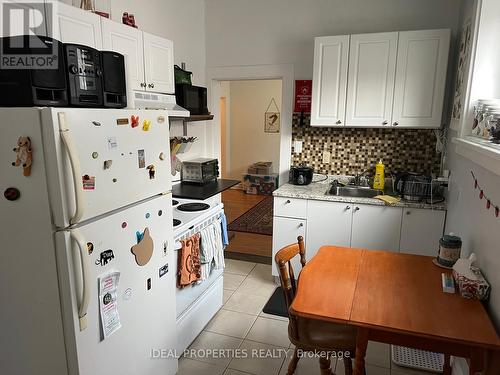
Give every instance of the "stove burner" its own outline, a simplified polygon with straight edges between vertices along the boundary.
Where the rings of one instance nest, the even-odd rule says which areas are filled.
[[[186,203],[178,206],[177,209],[181,211],[188,212],[193,212],[202,211],[207,209],[210,208],[210,205],[203,203]]]
[[[179,202],[178,201],[173,199],[172,202],[172,206],[174,206],[178,205]]]
[[[177,219],[173,219],[173,226],[175,227],[180,225],[181,223],[181,221]]]

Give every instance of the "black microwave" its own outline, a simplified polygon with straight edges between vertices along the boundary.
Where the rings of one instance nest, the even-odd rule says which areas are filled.
[[[195,86],[188,84],[175,84],[176,100],[176,104],[190,111],[190,115],[205,115],[209,114],[207,106],[207,89],[204,87]]]

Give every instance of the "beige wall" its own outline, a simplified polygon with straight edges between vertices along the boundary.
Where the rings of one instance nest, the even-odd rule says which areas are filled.
[[[250,80],[246,81],[230,81],[230,128],[228,136],[230,143],[228,170],[227,177],[240,180],[250,164],[259,161],[273,161],[274,171],[278,170],[280,150],[280,133],[264,133],[264,115],[273,96],[281,112],[282,89],[281,80]]]

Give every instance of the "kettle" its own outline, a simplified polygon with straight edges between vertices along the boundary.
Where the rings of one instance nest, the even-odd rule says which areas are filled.
[[[300,164],[299,166],[295,167],[291,167],[290,172],[290,180],[289,178],[290,183],[294,184],[295,185],[307,185],[311,183],[313,178],[313,169],[310,167]]]

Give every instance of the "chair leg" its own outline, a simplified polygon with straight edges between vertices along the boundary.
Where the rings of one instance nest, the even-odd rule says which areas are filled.
[[[300,358],[298,356],[298,350],[299,349],[295,348],[292,359],[291,360],[288,367],[287,375],[293,375],[295,372],[298,362]]]
[[[332,375],[330,359],[329,355],[325,357],[321,356],[319,360],[320,364],[320,367],[321,375]]]
[[[352,363],[352,359],[350,358],[345,358],[343,359],[344,363],[345,375],[351,375],[353,374]]]

